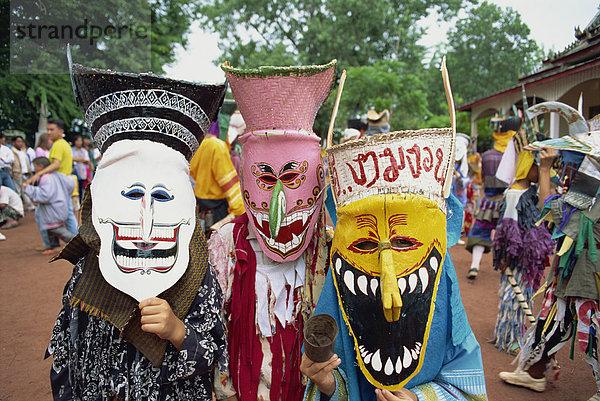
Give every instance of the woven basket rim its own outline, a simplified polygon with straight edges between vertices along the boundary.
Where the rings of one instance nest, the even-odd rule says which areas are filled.
[[[238,68],[232,67],[228,60],[221,65],[222,70],[227,73],[242,78],[249,78],[253,77],[258,78],[281,77],[293,76],[296,77],[306,77],[315,75],[336,66],[338,60],[334,59],[329,62],[330,63],[319,65],[297,66],[261,66],[254,68]]]
[[[165,76],[155,74],[151,72],[137,73],[114,71],[114,70],[83,66],[83,65],[73,63],[73,74],[99,74],[117,76],[121,76],[133,78],[148,77],[162,80],[166,83],[182,84],[187,85],[206,88],[214,87],[215,88],[222,88],[226,83],[202,83],[170,78]]]
[[[346,142],[342,144],[337,144],[325,150],[328,152],[336,152],[342,150],[356,148],[365,148],[381,143],[386,143],[394,140],[398,138],[403,138],[419,136],[426,134],[436,134],[441,135],[445,134],[451,136],[452,134],[452,128],[427,128],[416,130],[406,130],[396,131],[364,137],[357,140]]]

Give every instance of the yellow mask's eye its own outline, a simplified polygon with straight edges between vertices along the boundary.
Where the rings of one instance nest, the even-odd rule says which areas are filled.
[[[338,208],[338,221],[331,251],[337,251],[353,266],[369,274],[376,276],[381,275],[380,252],[385,249],[390,249],[394,272],[397,277],[408,274],[418,268],[435,245],[441,253],[446,248],[446,216],[439,208],[436,202],[424,196],[410,194],[400,195],[389,194],[369,197]]]

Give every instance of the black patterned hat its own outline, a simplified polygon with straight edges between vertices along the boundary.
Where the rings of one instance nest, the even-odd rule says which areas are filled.
[[[123,139],[143,139],[162,143],[180,152],[189,160],[198,148],[200,143],[216,117],[225,95],[226,84],[216,85],[207,85],[173,80],[147,73],[139,74],[124,73],[84,67],[75,63],[71,67],[71,74],[75,96],[84,113],[85,121],[102,153],[113,143]]]

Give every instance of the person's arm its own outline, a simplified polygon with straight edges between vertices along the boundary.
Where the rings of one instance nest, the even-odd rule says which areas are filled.
[[[30,185],[31,185],[37,181],[42,175],[52,173],[56,171],[60,168],[60,160],[56,158],[54,158],[50,164],[50,165],[45,168],[42,170],[36,173],[26,181],[23,183],[23,187],[25,188]]]
[[[55,188],[52,182],[52,177],[42,177],[39,182],[38,186],[24,186],[24,191],[31,199],[34,202],[42,204],[45,203],[49,203],[55,196]]]
[[[555,150],[552,148],[544,147],[540,152],[539,157],[540,159],[538,180],[539,194],[539,207],[540,211],[543,209],[545,200],[549,197],[551,193],[550,186],[550,173],[552,165],[556,156]]]
[[[212,169],[214,176],[226,198],[229,206],[228,211],[230,215],[238,216],[246,212],[245,211],[241,194],[241,189],[238,176],[225,145],[221,146],[215,147],[215,154],[212,160]]]
[[[323,394],[329,399],[337,399],[340,397],[334,397],[335,393],[339,393],[339,388],[342,384],[333,371],[341,364],[341,360],[336,354],[332,355],[330,359],[324,362],[318,363],[311,360],[303,353],[300,369],[302,373],[308,377],[310,381],[307,390],[307,400],[320,400]]]
[[[14,155],[12,151],[7,147],[3,144],[0,148],[0,158],[4,163],[8,164],[12,164],[14,161]]]

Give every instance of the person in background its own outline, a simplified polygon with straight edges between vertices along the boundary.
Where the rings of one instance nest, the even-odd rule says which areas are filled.
[[[4,229],[9,229],[15,227],[19,224],[18,220],[24,216],[23,204],[18,194],[9,187],[0,185],[0,226]]]
[[[214,122],[190,162],[190,175],[195,179],[195,186],[194,190],[200,215],[204,222],[206,230],[211,226],[229,215],[239,216],[245,213],[240,187],[239,178],[231,160],[226,143],[218,138],[218,123]]]
[[[0,131],[0,185],[10,187],[14,192],[15,187],[11,177],[10,172],[11,166],[14,160],[14,155],[10,148],[6,144],[6,137],[4,133]]]
[[[241,151],[241,145],[238,139],[241,135],[242,136],[246,128],[245,122],[239,110],[236,110],[231,116],[228,129],[227,136],[227,143],[230,148],[230,157],[235,169],[239,174],[240,170],[241,158],[240,159]]]
[[[91,171],[93,170],[94,166],[90,159],[88,150],[83,147],[83,139],[81,135],[76,135],[73,142],[72,153],[74,165],[72,170],[77,178],[78,184],[79,203],[81,203],[84,189],[91,180]]]
[[[83,135],[83,147],[88,153],[89,159],[93,166],[92,171],[92,176],[101,158],[101,154],[100,152],[92,141],[91,137],[87,135]]]
[[[47,124],[47,132],[53,144],[49,154],[50,164],[42,170],[38,171],[22,185],[26,187],[36,182],[42,175],[51,173],[56,171],[65,175],[71,175],[73,162],[71,149],[67,141],[63,138],[66,125],[63,121],[57,118],[50,118]],[[74,214],[72,203],[69,203],[69,213],[67,217],[66,224],[67,229],[76,236],[78,230],[78,226],[76,218]]]
[[[52,142],[47,133],[43,133],[39,136],[38,141],[35,150],[35,157],[44,157],[49,158],[50,146],[51,148]]]
[[[71,177],[54,171],[54,172],[42,174],[38,180],[36,180],[36,185],[27,185],[24,190],[31,199],[39,205],[36,211],[41,229],[46,230],[50,244],[50,248],[41,253],[45,255],[53,255],[59,252],[59,239],[61,239],[66,243],[70,241],[74,236],[65,226],[70,210],[67,205],[72,203],[70,198],[75,185]],[[33,164],[36,173],[43,171],[50,165],[50,161],[44,157],[34,158]]]
[[[391,115],[390,111],[386,109],[379,113],[376,110],[372,109],[368,111],[367,115],[368,129],[364,136],[370,136],[372,135],[386,133],[390,131],[390,126],[389,122]]]
[[[11,141],[13,146],[12,150],[15,157],[15,162],[13,165],[13,182],[15,185],[16,192],[20,195],[27,210],[33,210],[34,207],[31,201],[23,191],[22,184],[26,180],[32,175],[33,170],[29,156],[27,152],[28,147],[23,138],[19,136],[14,136]]]

